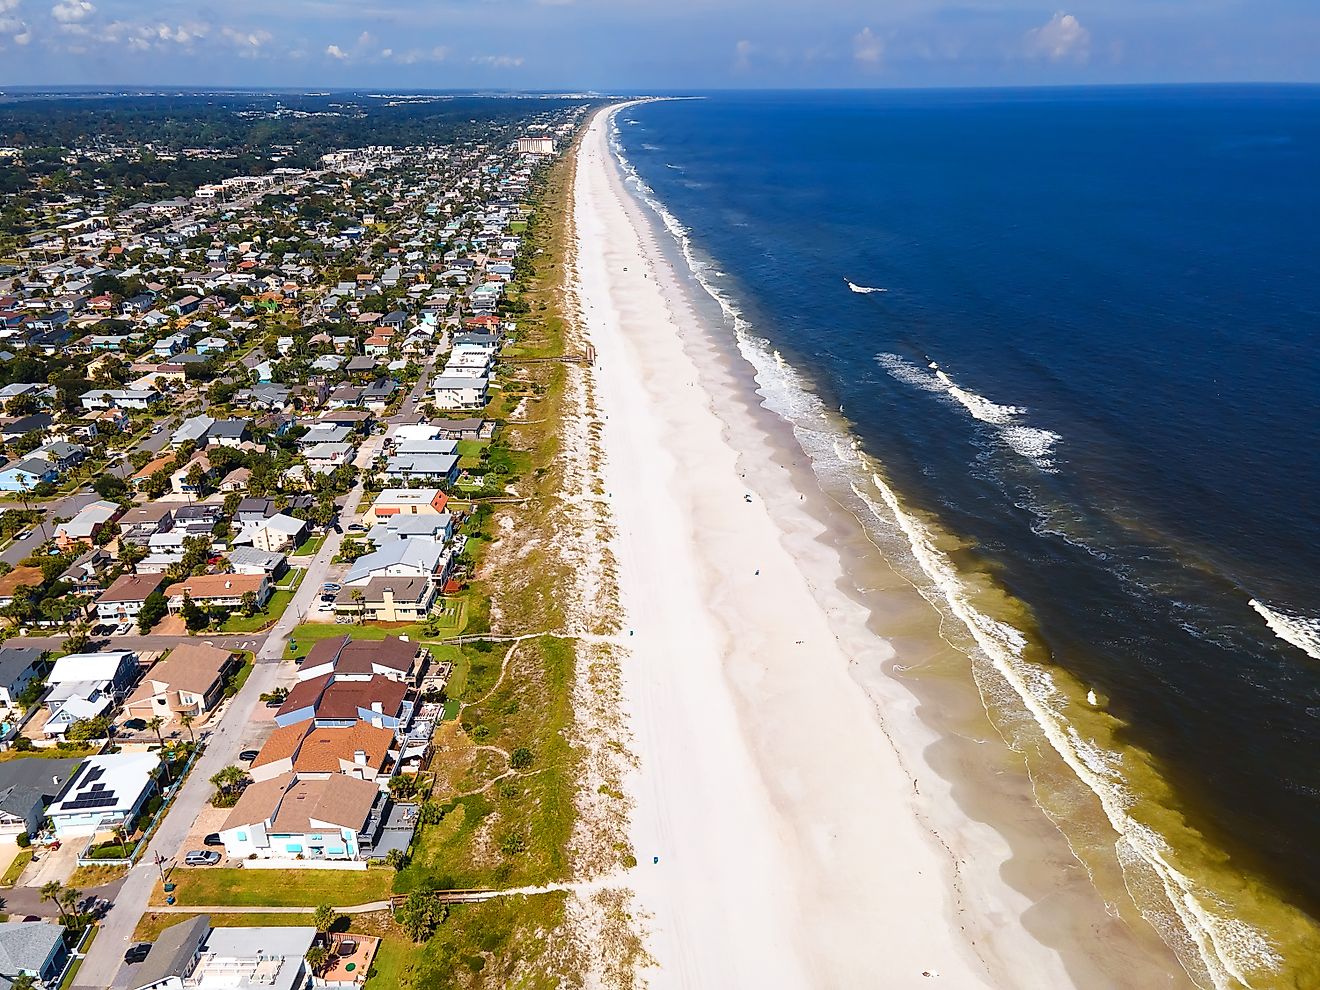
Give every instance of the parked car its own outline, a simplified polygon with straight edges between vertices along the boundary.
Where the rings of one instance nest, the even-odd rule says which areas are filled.
[[[133,624],[130,622],[122,622],[115,628],[114,635],[126,635],[130,633],[133,628]]]
[[[325,582],[322,587],[323,592],[329,593],[339,591],[343,588],[340,584],[332,582]]]
[[[240,761],[249,763],[255,760],[259,754],[257,750],[244,750],[239,755],[239,759]]]
[[[130,964],[135,964],[140,963],[145,960],[151,949],[151,943],[139,943],[131,946],[125,953],[124,958],[125,963]]]
[[[204,837],[203,843],[207,846],[223,846],[223,842],[219,833],[210,833]]]
[[[18,534],[15,538],[17,540],[25,540],[29,538],[32,534],[32,530],[27,530]]]
[[[190,866],[205,866],[214,865],[220,862],[221,858],[220,854],[212,850],[192,850],[187,853],[184,860],[185,865]]]

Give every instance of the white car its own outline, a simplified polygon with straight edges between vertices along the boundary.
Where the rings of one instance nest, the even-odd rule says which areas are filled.
[[[114,632],[115,635],[126,635],[131,632],[133,625],[131,622],[121,622],[116,628]]]

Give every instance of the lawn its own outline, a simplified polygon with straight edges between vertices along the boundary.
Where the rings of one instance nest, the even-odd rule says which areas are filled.
[[[174,894],[178,903],[185,906],[225,905],[259,907],[314,907],[321,904],[344,906],[385,899],[390,893],[395,871],[384,867],[355,872],[331,870],[251,870],[209,867],[191,869],[178,867],[168,875],[176,887]],[[164,904],[165,892],[158,888],[152,893],[151,904]]]
[[[31,861],[33,857],[34,849],[29,848],[20,850],[15,858],[0,879],[0,887],[13,887],[17,881],[22,872]]]
[[[125,865],[93,865],[89,866],[78,866],[68,880],[66,885],[82,890],[112,882],[121,878],[127,874],[129,867]]]
[[[0,752],[0,762],[31,757],[55,759],[76,758],[85,758],[99,752],[98,748],[72,746],[66,749],[55,747],[43,747],[25,751],[14,748]]]
[[[73,961],[60,985],[60,990],[67,990],[74,985],[77,972],[80,968],[86,953],[90,948],[100,929],[94,927],[82,946],[83,958],[78,958]]]
[[[393,939],[386,939],[381,942],[371,966],[366,983],[367,990],[398,990],[405,985],[404,975],[411,965],[412,959],[418,952],[418,946]]]
[[[310,556],[316,554],[320,549],[324,543],[328,535],[324,533],[318,536],[311,536],[293,551],[293,556]]]
[[[313,926],[312,913],[216,913],[211,916],[211,924],[216,927],[254,927]],[[133,935],[134,941],[153,941],[164,929],[198,916],[197,914],[169,912],[163,913],[148,912],[142,916]]]
[[[260,611],[251,616],[235,613],[231,614],[220,628],[221,633],[234,633],[255,632],[274,624],[282,615],[295,595],[294,587],[281,590],[276,590],[268,602],[264,611]]]

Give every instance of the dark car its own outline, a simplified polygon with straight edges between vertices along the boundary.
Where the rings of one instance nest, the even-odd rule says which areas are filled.
[[[145,960],[150,951],[151,947],[151,943],[139,943],[132,946],[125,952],[124,959],[125,963],[130,964],[135,964],[140,963]]]
[[[207,846],[223,846],[223,841],[218,833],[211,833],[204,836],[203,844]]]
[[[252,762],[258,757],[258,750],[244,750],[239,755],[239,760],[243,762]]]

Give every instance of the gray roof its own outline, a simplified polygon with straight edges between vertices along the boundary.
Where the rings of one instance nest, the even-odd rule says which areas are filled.
[[[83,760],[79,758],[65,759],[51,759],[39,757],[26,757],[0,763],[0,809],[25,818],[35,801],[40,800],[43,805],[58,796]]]
[[[20,922],[0,922],[0,973],[15,974],[25,970],[39,973],[64,933],[63,926],[50,922]]]
[[[35,663],[40,659],[43,651],[39,648],[29,647],[17,647],[5,646],[0,648],[0,686],[11,686]]]
[[[247,421],[230,419],[231,420],[219,420],[213,423],[206,432],[207,438],[214,437],[240,438],[248,428]]]
[[[206,940],[211,928],[209,916],[204,914],[164,929],[157,937],[148,955],[129,985],[136,990],[147,987],[174,976],[182,976],[191,965],[202,943]]]
[[[241,546],[233,549],[228,555],[228,560],[233,567],[245,566],[252,567],[261,567],[268,571],[274,570],[284,559],[285,555],[280,553],[263,551],[247,546]]]

